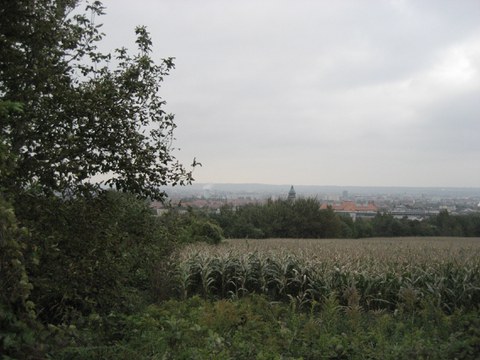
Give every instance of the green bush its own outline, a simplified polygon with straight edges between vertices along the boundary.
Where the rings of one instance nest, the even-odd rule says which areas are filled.
[[[175,209],[172,209],[160,217],[160,221],[171,239],[175,242],[179,242],[185,244],[196,242],[205,242],[211,244],[219,244],[224,237],[222,229],[214,219],[209,218],[206,214],[199,211],[196,211],[191,208],[185,213],[181,212]]]
[[[222,229],[218,225],[213,223],[210,221],[202,219],[199,219],[191,223],[191,228],[192,238],[196,241],[203,241],[212,244],[216,244],[220,243],[223,238]]]
[[[21,202],[22,218],[32,231],[31,242],[38,247],[39,257],[39,264],[29,269],[34,287],[32,295],[39,311],[39,315],[44,322],[57,324],[80,320],[86,316],[96,313],[102,315],[117,311],[127,312],[135,310],[142,302],[148,299],[153,271],[172,250],[171,243],[167,241],[162,227],[146,202],[137,199],[131,195],[115,192],[106,192],[90,199],[80,198],[65,200],[53,197],[45,198],[34,196]]]
[[[408,313],[387,313],[364,311],[350,307],[340,306],[335,296],[327,299],[324,306],[313,306],[305,313],[288,304],[272,303],[262,296],[249,296],[236,301],[221,300],[213,302],[194,297],[184,301],[167,301],[157,306],[153,305],[124,319],[123,339],[109,346],[68,348],[54,358],[65,359],[150,359],[154,358],[175,359],[325,359],[477,359],[480,354],[480,344],[478,311],[457,313],[450,315],[429,308],[415,317]]]
[[[6,358],[31,358],[34,354],[41,355],[42,351],[38,337],[41,330],[41,325],[37,322],[34,303],[29,299],[32,286],[25,268],[27,248],[25,240],[29,237],[28,230],[19,227],[12,207],[0,197],[0,316],[0,353]]]

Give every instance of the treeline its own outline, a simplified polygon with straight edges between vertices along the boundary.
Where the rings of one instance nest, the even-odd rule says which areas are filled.
[[[320,210],[320,204],[316,199],[306,198],[292,202],[285,200],[269,201],[265,204],[252,204],[237,208],[227,205],[221,208],[219,212],[210,214],[210,219],[218,224],[227,238],[355,238],[378,237],[413,236],[464,236],[469,237],[480,236],[480,214],[462,215],[451,215],[446,211],[442,211],[437,215],[423,221],[411,220],[406,218],[398,219],[388,213],[377,213],[373,219],[365,219],[359,218],[354,222],[350,217],[337,214],[330,208]]]

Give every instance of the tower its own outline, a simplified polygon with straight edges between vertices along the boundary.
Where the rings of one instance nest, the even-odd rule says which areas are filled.
[[[288,194],[287,200],[290,201],[294,201],[296,197],[296,193],[294,189],[293,185],[292,185]]]

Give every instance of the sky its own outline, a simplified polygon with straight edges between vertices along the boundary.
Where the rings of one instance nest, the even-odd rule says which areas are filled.
[[[106,35],[102,46],[108,50],[123,46],[134,50],[134,27],[144,24],[152,35],[155,59],[175,57],[176,68],[164,81],[160,94],[167,102],[166,111],[176,114],[175,156],[188,166],[194,157],[204,166],[195,168],[194,177],[198,183],[253,183],[311,185],[369,186],[480,187],[480,0],[341,0],[135,0],[103,0],[107,14],[99,19]]]

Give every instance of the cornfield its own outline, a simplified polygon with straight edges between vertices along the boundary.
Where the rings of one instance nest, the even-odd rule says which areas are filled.
[[[172,263],[170,277],[173,281],[174,293],[182,299],[198,294],[208,299],[239,298],[251,293],[263,294],[273,301],[287,301],[301,307],[321,304],[333,296],[337,297],[340,305],[378,311],[402,309],[414,309],[428,301],[448,313],[461,309],[477,309],[480,304],[480,238],[378,238],[374,239],[350,240],[273,239],[261,240],[228,240],[218,246],[196,244],[183,249]]]

